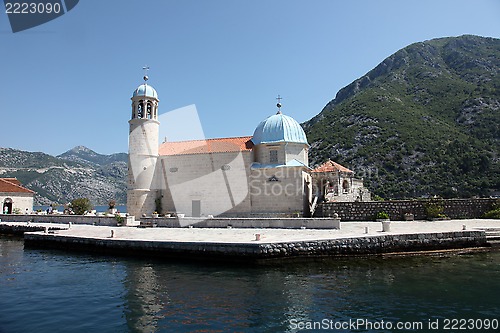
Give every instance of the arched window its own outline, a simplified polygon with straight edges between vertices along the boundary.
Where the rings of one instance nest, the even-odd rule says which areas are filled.
[[[146,111],[146,117],[147,119],[151,119],[152,117],[152,106],[151,102],[147,102]]]
[[[140,100],[137,107],[137,118],[141,119],[142,117],[143,119],[144,111],[144,105],[142,100]]]
[[[335,190],[335,182],[330,180],[326,182],[326,191],[324,192],[328,193],[332,193],[336,195]]]
[[[342,187],[343,193],[349,193],[349,184],[348,180],[344,180],[342,184]]]
[[[6,198],[4,201],[2,209],[3,209],[3,213],[8,214],[12,214],[13,208],[13,202],[11,198]]]

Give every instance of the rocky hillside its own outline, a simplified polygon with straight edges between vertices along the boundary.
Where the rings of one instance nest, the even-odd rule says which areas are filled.
[[[62,154],[57,156],[58,158],[70,161],[73,161],[88,165],[99,166],[108,165],[119,162],[123,162],[127,163],[128,159],[128,155],[125,153],[119,153],[108,155],[99,154],[86,147],[82,146],[78,146]]]
[[[311,152],[312,166],[330,158],[355,170],[374,193],[386,198],[402,198],[439,195],[446,197],[460,197],[498,195],[500,188],[500,39],[472,36],[450,37],[413,44],[393,54],[365,75],[339,91],[317,116],[303,124],[312,147]]]
[[[24,186],[37,192],[35,199],[35,205],[44,205],[52,203],[66,203],[77,197],[88,197],[94,205],[105,205],[113,198],[119,203],[126,203],[127,154],[100,155],[87,148],[80,146],[56,157],[39,152],[29,152],[6,148],[0,148],[0,176],[5,177],[17,177]]]

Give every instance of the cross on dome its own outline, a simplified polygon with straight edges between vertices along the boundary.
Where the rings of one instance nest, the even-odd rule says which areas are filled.
[[[145,65],[142,69],[144,70],[144,75],[143,77],[144,81],[147,81],[149,78],[147,74],[150,68],[150,67],[146,65],[146,67]]]
[[[134,91],[133,96],[133,97],[138,96],[142,96],[153,97],[157,99],[158,99],[158,96],[156,90],[150,85],[146,82],[150,79],[149,78],[147,74],[150,69],[151,68],[147,65],[146,65],[141,68],[144,70],[144,74],[143,78],[144,82]]]
[[[279,101],[278,102],[276,105],[278,107],[278,111],[277,114],[281,114],[281,110],[280,110],[282,105],[281,102],[282,98],[283,99],[278,93],[278,97],[275,99]]]

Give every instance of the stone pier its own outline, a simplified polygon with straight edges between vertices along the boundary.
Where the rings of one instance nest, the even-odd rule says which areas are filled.
[[[451,250],[455,249],[488,248],[489,246],[485,231],[500,227],[500,220],[472,220],[392,222],[390,232],[382,232],[382,223],[370,222],[343,222],[341,229],[306,229],[236,228],[197,228],[193,227],[175,228],[150,228],[73,225],[69,228],[47,232],[27,232],[24,236],[26,246],[48,247],[65,250],[89,251],[117,255],[136,255],[148,257],[155,256],[159,257],[220,260],[250,262],[257,262],[278,259],[293,259],[317,257],[354,256],[365,256]]]

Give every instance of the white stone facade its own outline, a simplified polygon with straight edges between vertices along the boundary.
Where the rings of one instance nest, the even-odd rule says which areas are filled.
[[[248,185],[248,168],[252,160],[252,152],[241,152],[237,154],[233,152],[229,153],[187,154],[168,156],[160,156],[161,164],[161,171],[159,175],[162,184],[165,184],[162,191],[162,207],[165,212],[175,212],[185,214],[189,216],[215,216],[230,212],[245,214],[251,213],[251,204]]]

